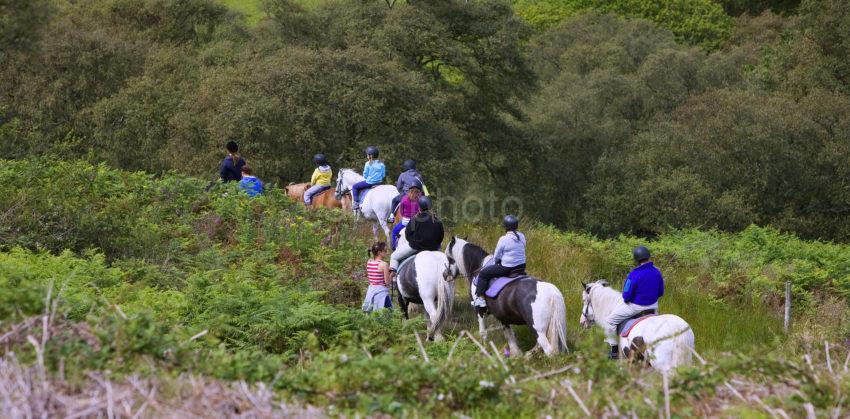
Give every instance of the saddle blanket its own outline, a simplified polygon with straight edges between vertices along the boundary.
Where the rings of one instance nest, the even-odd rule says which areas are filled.
[[[515,280],[526,276],[514,276],[512,277],[499,277],[491,280],[490,284],[485,294],[488,298],[497,298],[501,291],[509,284]]]
[[[644,315],[640,317],[634,317],[623,322],[618,328],[620,332],[619,335],[622,337],[628,337],[633,327],[642,321],[649,318],[658,315],[656,314],[647,314],[649,315]]]
[[[504,277],[500,277],[492,279],[488,288],[485,292],[485,296],[489,298],[497,298],[503,288],[518,278],[528,277],[524,275],[511,274],[510,276]],[[491,258],[482,265],[481,269],[492,265],[495,263],[495,259]],[[478,275],[476,275],[473,281],[473,285],[477,285],[478,281]]]

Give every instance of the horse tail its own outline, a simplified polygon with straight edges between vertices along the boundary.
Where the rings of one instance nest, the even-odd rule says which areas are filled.
[[[433,323],[435,332],[445,322],[451,313],[452,305],[452,294],[449,289],[450,283],[448,280],[451,276],[450,264],[447,264],[441,275],[441,279],[437,284],[437,313]]]
[[[553,293],[550,297],[549,303],[550,311],[550,316],[547,328],[547,337],[554,350],[558,352],[569,352],[567,344],[565,319],[566,321],[566,310],[563,296],[557,288],[552,285]]]

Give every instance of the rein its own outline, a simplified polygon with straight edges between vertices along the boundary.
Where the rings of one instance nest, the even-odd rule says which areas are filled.
[[[593,287],[587,291],[588,295],[588,300],[584,307],[582,314],[590,325],[595,324],[595,312],[592,316],[589,311],[592,311],[592,301],[590,293]]]

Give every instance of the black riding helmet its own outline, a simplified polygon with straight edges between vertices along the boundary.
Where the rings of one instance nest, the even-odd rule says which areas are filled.
[[[236,142],[234,141],[230,141],[226,144],[226,148],[230,153],[234,153],[238,152],[238,146]]]
[[[407,159],[403,164],[403,168],[405,171],[410,170],[416,169],[416,162],[413,160],[411,159]]]
[[[508,215],[506,216],[505,216],[503,221],[503,225],[507,232],[508,231],[516,231],[518,228],[518,219],[516,216],[512,215]]]
[[[325,155],[321,153],[317,154],[313,157],[313,161],[317,166],[328,165],[327,160]]]
[[[368,146],[366,149],[366,155],[371,157],[376,158],[379,156],[379,151],[377,147],[373,146]]]
[[[409,189],[418,189],[416,190],[422,191],[423,190],[423,186],[421,182],[417,179],[414,179],[414,180],[410,186],[409,185]]]
[[[633,258],[636,263],[640,263],[644,261],[649,260],[651,256],[649,249],[644,246],[639,246],[634,248],[632,254],[633,252]]]
[[[430,198],[426,196],[422,195],[418,200],[418,204],[420,209],[420,211],[425,211],[430,210],[432,206],[432,202]]]

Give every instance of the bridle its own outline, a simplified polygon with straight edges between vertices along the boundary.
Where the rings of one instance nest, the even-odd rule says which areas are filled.
[[[338,200],[343,199],[341,198],[347,193],[342,190],[343,186],[344,175],[345,169],[342,169],[338,174],[335,191],[335,195]]]
[[[583,308],[582,315],[587,322],[588,326],[592,326],[595,322],[595,318],[594,311],[592,307],[592,300],[590,297],[590,292],[593,287],[592,286],[584,291],[589,295],[585,303]]]

